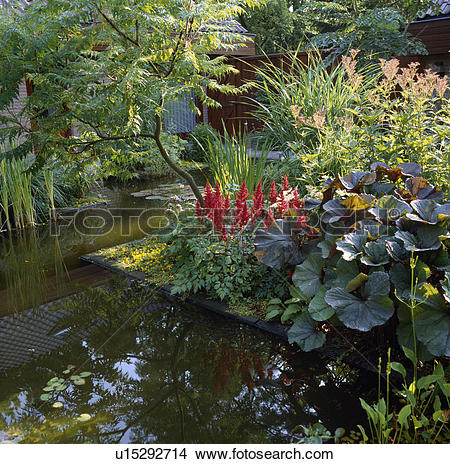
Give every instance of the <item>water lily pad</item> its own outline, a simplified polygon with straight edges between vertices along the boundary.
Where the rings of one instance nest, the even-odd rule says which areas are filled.
[[[68,385],[66,384],[60,384],[62,385],[58,385],[55,389],[57,391],[63,391],[68,388]]]
[[[77,380],[81,378],[81,376],[79,375],[73,375],[69,378],[72,380]]]
[[[42,394],[41,396],[40,394],[40,399],[43,401],[47,401],[53,396],[50,394]]]
[[[321,347],[325,341],[325,334],[317,329],[314,321],[308,313],[302,313],[295,321],[291,328],[289,329],[288,334],[289,343],[297,343],[300,348],[305,351],[309,351]]]
[[[68,369],[67,369],[63,371],[63,374],[69,374],[71,371]]]
[[[81,414],[75,419],[78,420],[80,422],[84,422],[88,421],[92,418],[90,414],[84,413],[82,414]]]
[[[52,404],[52,407],[55,408],[59,408],[63,407],[63,403],[59,402],[56,402]]]
[[[320,254],[316,253],[311,253],[303,263],[297,266],[292,277],[293,282],[301,291],[306,297],[312,297],[319,291],[322,286],[321,278],[324,261]]]
[[[43,391],[50,392],[54,390],[55,390],[56,387],[52,385],[50,385],[48,386],[43,388]]]
[[[82,378],[85,378],[90,376],[91,374],[92,376],[92,373],[87,371],[83,371],[85,372],[82,372],[78,375]]]
[[[58,382],[60,380],[59,377],[54,377],[48,381],[48,384],[50,384]]]
[[[84,385],[86,383],[84,379],[80,378],[81,379],[77,379],[73,381],[74,384],[80,386],[80,385]]]

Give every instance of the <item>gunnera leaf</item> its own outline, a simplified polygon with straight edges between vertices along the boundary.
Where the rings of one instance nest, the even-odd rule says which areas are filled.
[[[321,241],[317,246],[321,251],[322,258],[327,259],[335,248],[336,244],[336,238],[332,236],[328,235],[327,235],[324,240]]]
[[[321,347],[325,341],[325,334],[317,329],[314,321],[306,311],[298,317],[288,332],[288,337],[289,343],[296,343],[303,350],[308,352]]]
[[[320,254],[316,253],[311,253],[303,263],[297,266],[292,277],[293,282],[301,291],[305,296],[312,297],[319,291],[322,285],[322,270],[324,263],[324,261]]]
[[[348,261],[351,261],[358,258],[362,255],[362,251],[367,241],[368,237],[368,233],[365,231],[359,231],[348,234],[346,234],[342,240],[337,241],[336,246],[338,250],[343,252],[343,258]]]
[[[412,211],[412,209],[406,202],[402,201],[391,195],[386,195],[377,200],[376,206],[369,209],[369,212],[375,216],[379,220],[385,223],[396,220],[404,213],[408,213]]]
[[[327,290],[323,285],[310,302],[308,307],[308,311],[311,317],[316,321],[323,321],[327,320],[335,314],[334,309],[328,305],[324,299],[325,294]]]
[[[394,306],[392,300],[387,297],[390,290],[389,275],[383,272],[377,271],[369,275],[369,278],[364,288],[362,297],[353,294],[348,292],[343,288],[334,288],[327,291],[325,295],[325,300],[330,306],[334,308],[338,317],[344,324],[347,327],[365,332],[370,330],[376,326],[382,325],[394,314]]]

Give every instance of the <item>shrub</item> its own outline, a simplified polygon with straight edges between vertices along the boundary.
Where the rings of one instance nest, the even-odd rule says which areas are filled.
[[[311,211],[316,210],[317,222],[314,226],[320,226],[321,238],[315,251],[296,267],[292,279],[300,294],[303,302],[290,317],[295,321],[289,332],[290,340],[308,351],[323,345],[326,334],[318,329],[326,321],[330,324],[341,324],[350,329],[368,333],[372,328],[390,324],[396,328],[399,343],[411,349],[414,334],[418,337],[421,356],[426,359],[430,353],[436,356],[450,356],[450,319],[449,302],[450,261],[448,251],[450,203],[441,203],[443,192],[420,177],[421,167],[413,163],[404,163],[392,169],[384,163],[374,163],[370,172],[354,172],[325,182],[321,200],[306,200],[304,208]],[[267,238],[270,233],[270,229],[257,232],[256,249],[261,261],[272,267],[285,263],[281,254],[276,262],[268,262],[269,248],[273,246]],[[412,271],[417,281],[417,292],[412,293],[411,280]],[[292,243],[291,236],[285,236],[285,243]],[[277,308],[276,304],[269,308],[269,312]]]
[[[115,147],[108,150],[107,154],[103,157],[99,171],[99,175],[104,178],[114,177],[122,181],[141,176],[156,177],[170,176],[175,174],[162,157],[154,141],[148,141],[140,146],[138,151],[133,151],[128,147],[123,151],[119,144]],[[187,142],[174,135],[164,133],[160,136],[169,155],[174,161],[178,160],[185,147]]]
[[[357,51],[352,51],[350,56],[345,56],[330,71],[319,58],[312,58],[307,69],[296,55],[289,56],[293,64],[282,71],[274,66],[260,71],[263,81],[258,87],[265,99],[257,103],[256,116],[264,123],[266,136],[274,140],[288,153],[293,153],[294,157],[285,162],[287,176],[301,178],[306,185],[318,185],[323,175],[343,174],[354,169],[369,169],[372,162],[381,161],[391,164],[414,162],[423,165],[425,177],[434,184],[441,185],[446,191],[450,172],[448,157],[449,136],[447,127],[450,110],[449,99],[444,97],[448,86],[448,80],[430,72],[418,73],[418,63],[411,63],[407,68],[399,69],[399,61],[395,59],[389,61],[381,60],[378,69],[372,66],[359,69],[356,59]]]
[[[187,161],[205,162],[206,158],[206,152],[208,145],[208,141],[216,136],[216,132],[209,124],[197,124],[192,132],[189,137],[187,145],[182,155],[183,159]]]

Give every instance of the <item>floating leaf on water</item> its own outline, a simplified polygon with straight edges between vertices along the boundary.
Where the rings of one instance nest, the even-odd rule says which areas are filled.
[[[81,378],[79,375],[73,375],[69,378],[72,380],[77,380]]]
[[[59,381],[59,377],[55,377],[51,379],[46,383],[50,384],[55,383]]]
[[[82,378],[89,377],[91,374],[92,376],[92,373],[88,371],[83,371],[85,372],[82,372],[78,375]]]
[[[79,379],[74,380],[74,384],[77,385],[84,385],[86,383],[84,379],[81,378]]]
[[[43,390],[44,391],[49,392],[53,391],[56,387],[54,386],[46,386],[48,387],[44,387]]]
[[[59,402],[54,402],[56,403],[53,403],[52,407],[56,408],[60,408],[63,407],[63,403]]]
[[[84,414],[80,414],[76,419],[81,422],[85,422],[91,419],[91,415],[86,413],[82,413]]]
[[[63,371],[63,374],[69,374],[71,371],[69,369],[65,369],[67,370]]]
[[[58,385],[55,389],[57,391],[62,391],[66,389],[67,389],[68,385],[66,384],[60,384],[62,385]]]
[[[43,401],[46,401],[50,399],[52,395],[48,394],[44,394],[40,395],[40,399]]]

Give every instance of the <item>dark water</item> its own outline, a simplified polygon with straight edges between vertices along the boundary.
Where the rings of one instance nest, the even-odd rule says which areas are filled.
[[[145,233],[134,218],[125,222],[130,226],[125,235],[121,218],[129,217],[129,208],[148,208],[148,200],[130,197],[131,192],[152,187],[156,184],[138,183],[123,189],[105,191],[111,202],[108,208],[117,210],[118,214],[108,232],[97,236],[82,234],[69,224],[55,237],[48,226],[0,241],[0,442],[55,443],[286,443],[298,440],[299,427],[321,422],[331,431],[340,426],[350,429],[364,420],[358,398],[363,395],[366,399],[376,383],[368,374],[316,354],[294,353],[291,347],[260,332],[196,308],[168,301],[135,284],[120,280],[95,288],[79,288],[69,296],[49,298],[48,284],[67,286],[67,275],[80,267],[79,256],[98,249],[140,238]],[[44,391],[53,378],[61,379],[60,390]],[[84,372],[90,373],[77,386],[70,377]]]
[[[17,337],[22,338],[23,346],[12,340],[9,355],[0,362],[11,366],[0,375],[0,426],[4,440],[43,443],[287,443],[297,440],[299,425],[310,425],[320,421],[331,430],[343,425],[350,428],[363,419],[360,413],[358,395],[370,388],[366,375],[316,354],[294,354],[290,347],[260,332],[194,308],[157,299],[146,291],[127,288],[125,283],[118,283],[108,289],[91,289],[48,310],[43,309],[38,317],[30,313],[20,322],[16,315]],[[66,390],[53,393],[47,402],[40,399],[49,380],[55,377],[65,378],[85,371],[92,373],[82,386],[71,385]],[[54,349],[50,354],[41,355],[44,342],[50,340]],[[15,333],[2,331],[2,337],[13,339]],[[79,420],[80,414],[89,414],[90,419],[84,423]],[[63,404],[59,409],[51,406],[57,401]],[[21,352],[25,344],[32,354]],[[69,366],[71,374],[62,374]]]

